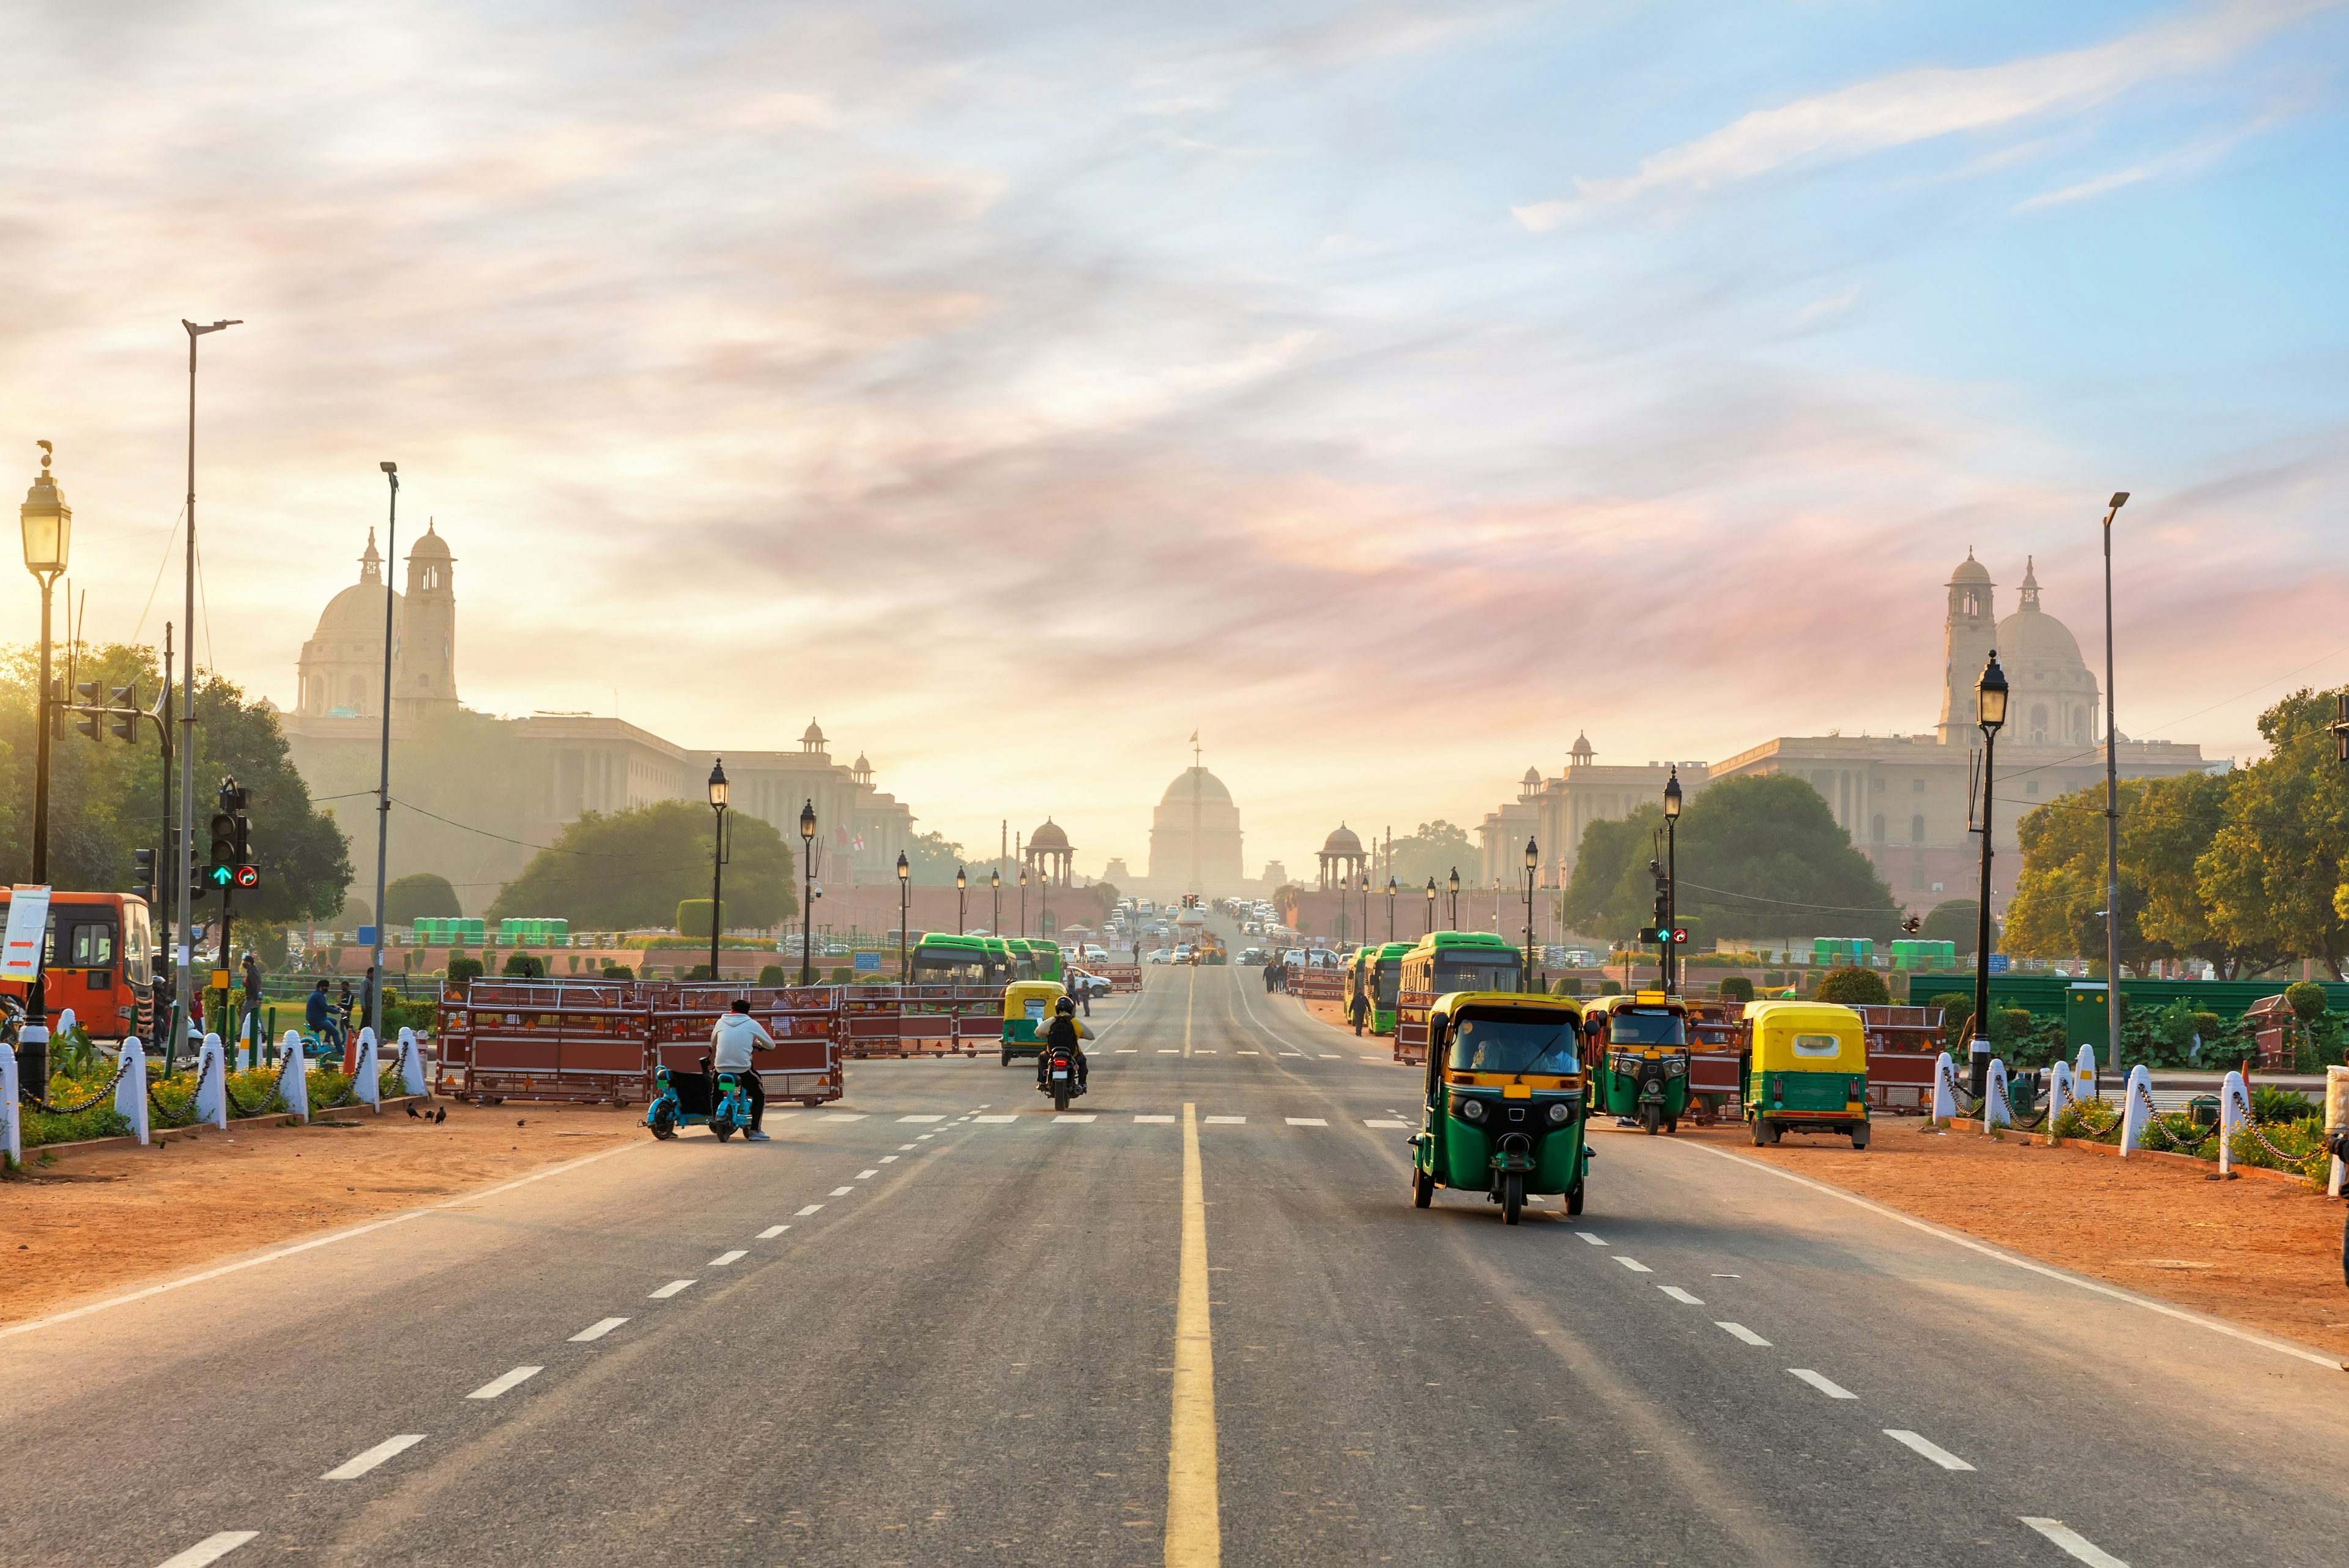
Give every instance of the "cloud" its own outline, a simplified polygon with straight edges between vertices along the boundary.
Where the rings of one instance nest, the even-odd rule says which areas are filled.
[[[1835,295],[1813,300],[1796,311],[1794,317],[1794,324],[1799,327],[1807,326],[1845,314],[1854,306],[1861,295],[1863,286],[1856,283]]]
[[[1699,192],[1796,166],[1856,157],[1936,138],[1999,127],[2047,114],[2085,109],[2156,79],[2209,69],[2302,16],[2330,7],[2335,0],[2235,0],[2101,45],[1975,68],[1924,67],[1903,71],[1775,108],[1749,113],[1723,129],[1646,159],[1632,176],[1576,179],[1576,196],[1512,207],[1516,221],[1534,233],[1552,230],[1599,209],[1671,192]]]

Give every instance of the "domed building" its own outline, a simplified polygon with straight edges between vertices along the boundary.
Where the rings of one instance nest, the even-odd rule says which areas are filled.
[[[370,528],[357,582],[337,592],[322,612],[312,638],[304,644],[299,661],[296,714],[306,717],[381,717],[384,674],[385,576],[383,560]],[[408,557],[407,593],[392,595],[392,712],[396,719],[418,718],[436,709],[455,710],[453,556],[430,524]]]
[[[1341,889],[1350,886],[1353,878],[1366,868],[1368,857],[1361,838],[1343,822],[1330,833],[1317,856],[1319,866],[1319,886],[1321,890]]]
[[[1225,784],[1196,763],[1170,782],[1154,813],[1151,829],[1147,881],[1152,887],[1209,894],[1239,890],[1247,881],[1243,869],[1241,825],[1237,809]]]
[[[1023,852],[1023,858],[1033,877],[1042,886],[1067,888],[1073,886],[1073,848],[1064,829],[1049,818],[1028,836]]]

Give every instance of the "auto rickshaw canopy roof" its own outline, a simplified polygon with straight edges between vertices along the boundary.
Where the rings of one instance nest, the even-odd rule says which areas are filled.
[[[1005,987],[1002,1015],[1007,1021],[1026,1019],[1028,1004],[1032,1001],[1042,1000],[1048,1017],[1057,1002],[1067,993],[1061,983],[1052,981],[1030,979],[1012,981]]]
[[[1810,1071],[1866,1071],[1866,1035],[1864,1020],[1855,1009],[1844,1005],[1805,1001],[1775,1000],[1749,1004],[1745,1012],[1756,1069]],[[1797,1041],[1816,1042],[1831,1037],[1837,1047],[1832,1054],[1813,1045],[1806,1050]]]

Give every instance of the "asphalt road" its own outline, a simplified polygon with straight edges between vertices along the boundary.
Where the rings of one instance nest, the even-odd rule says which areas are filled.
[[[1606,1131],[1580,1220],[1546,1201],[1512,1230],[1478,1197],[1409,1206],[1404,1143],[1417,1075],[1262,990],[1255,971],[1152,969],[1144,995],[1101,1015],[1092,1095],[1056,1119],[1024,1068],[978,1061],[854,1064],[843,1106],[777,1118],[770,1145],[645,1142],[529,1182],[70,1320],[0,1335],[0,1560],[12,1564],[373,1563],[1940,1563],[2336,1564],[2349,1558],[2349,1376],[2328,1360],[2038,1269],[1707,1147]]]

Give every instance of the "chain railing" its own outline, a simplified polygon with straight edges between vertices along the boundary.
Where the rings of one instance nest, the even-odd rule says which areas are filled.
[[[128,1062],[118,1065],[112,1076],[88,1099],[76,1106],[59,1106],[31,1092],[29,1088],[21,1089],[19,1098],[23,1103],[49,1115],[70,1116],[90,1109],[113,1093],[128,1068]]]

